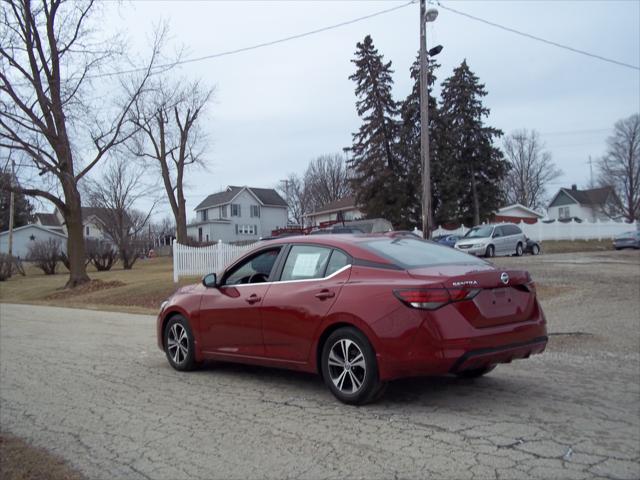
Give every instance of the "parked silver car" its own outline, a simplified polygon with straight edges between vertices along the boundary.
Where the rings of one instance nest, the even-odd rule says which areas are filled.
[[[640,231],[636,230],[637,231],[632,231],[626,232],[615,237],[613,243],[614,249],[619,250],[625,248],[629,248],[640,249]]]
[[[496,255],[514,255],[521,256],[526,246],[526,237],[520,228],[514,224],[506,223],[501,224],[492,224],[477,226],[471,229],[461,238],[455,243],[455,248],[474,255],[481,256],[492,257]]]

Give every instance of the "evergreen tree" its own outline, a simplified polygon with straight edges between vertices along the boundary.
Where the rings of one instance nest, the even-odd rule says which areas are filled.
[[[446,131],[441,138],[440,160],[451,180],[448,184],[456,198],[458,218],[465,223],[479,224],[481,220],[487,220],[505,199],[501,186],[509,167],[500,150],[493,145],[494,138],[502,135],[502,131],[485,125],[484,120],[489,114],[489,109],[482,105],[482,98],[487,95],[484,85],[479,83],[479,79],[469,68],[465,60],[454,71],[452,76],[443,82],[441,97],[440,115],[442,126]]]
[[[10,205],[10,186],[11,174],[7,172],[0,172],[0,232],[9,230]],[[20,193],[14,193],[14,228],[26,225],[32,220],[33,207],[24,194]]]
[[[402,163],[403,177],[402,177],[406,193],[406,204],[403,209],[403,227],[408,229],[420,226],[422,222],[422,167],[420,135],[421,131],[420,108],[420,90],[419,57],[412,66],[410,72],[411,78],[415,81],[412,90],[400,107],[400,128],[398,146],[399,158]],[[437,103],[432,91],[436,78],[434,72],[440,66],[433,60],[429,61],[429,83],[428,87],[429,99],[428,105],[429,113],[429,136],[432,188],[432,208],[437,212],[442,194],[441,182],[439,176],[441,170],[438,166],[438,145],[436,131],[436,126],[439,121]]]
[[[368,217],[384,217],[398,226],[406,193],[401,182],[402,166],[398,160],[396,147],[398,128],[397,122],[398,106],[392,97],[392,77],[391,62],[384,63],[383,57],[374,46],[371,38],[368,34],[363,41],[358,43],[353,62],[358,69],[349,78],[356,83],[356,109],[363,122],[358,132],[353,135],[353,145],[348,149],[351,154],[349,165],[352,171],[352,184],[357,202]]]

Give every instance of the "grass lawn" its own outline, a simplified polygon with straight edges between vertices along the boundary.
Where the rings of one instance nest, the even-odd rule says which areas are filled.
[[[139,260],[131,270],[126,271],[118,264],[109,272],[97,272],[90,265],[88,268],[92,283],[72,290],[63,289],[69,275],[63,266],[59,274],[48,276],[31,266],[26,267],[26,277],[16,276],[4,282],[0,282],[0,302],[35,304],[148,314],[155,314],[158,310],[160,303],[176,290],[172,277],[172,257],[162,257],[146,260]],[[612,250],[611,241],[546,241],[542,243],[543,254],[588,251]],[[181,278],[179,286],[198,282],[200,277]],[[545,298],[549,293],[541,285],[540,296]]]
[[[63,266],[56,275],[45,275],[39,270],[31,266],[26,267],[26,276],[15,276],[4,282],[0,282],[0,302],[37,304],[46,305],[153,314],[158,311],[160,303],[176,290],[172,276],[172,260],[169,256],[145,260],[139,260],[131,270],[124,270],[118,263],[112,270],[105,272],[98,272],[89,265],[88,270],[92,283],[72,290],[63,290],[69,274]],[[199,277],[181,279],[180,285],[198,282]]]
[[[543,241],[542,244],[542,252],[547,254],[552,253],[568,253],[575,252],[598,251],[613,250],[612,240],[608,239],[603,241],[593,240],[577,240],[573,241],[569,240]]]

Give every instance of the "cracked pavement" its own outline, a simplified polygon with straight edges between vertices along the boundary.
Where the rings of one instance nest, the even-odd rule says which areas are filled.
[[[0,428],[63,457],[89,478],[172,479],[195,478],[251,479],[256,478],[457,478],[587,478],[640,479],[640,256],[634,252],[609,252],[605,254],[572,254],[495,260],[499,265],[527,267],[539,283],[574,287],[543,302],[551,333],[582,332],[587,335],[552,336],[546,353],[499,367],[487,377],[470,381],[449,377],[393,381],[381,402],[360,408],[339,404],[315,375],[229,364],[212,364],[188,374],[173,371],[155,344],[154,318],[149,316],[23,305],[0,305]]]

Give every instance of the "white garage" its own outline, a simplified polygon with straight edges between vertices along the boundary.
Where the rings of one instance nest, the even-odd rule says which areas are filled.
[[[31,224],[13,229],[13,256],[25,259],[28,253],[29,246],[34,242],[39,241],[47,241],[51,239],[60,243],[61,250],[66,252],[67,242],[67,236],[57,231],[37,225]],[[0,253],[8,253],[8,249],[9,231],[0,232]]]

